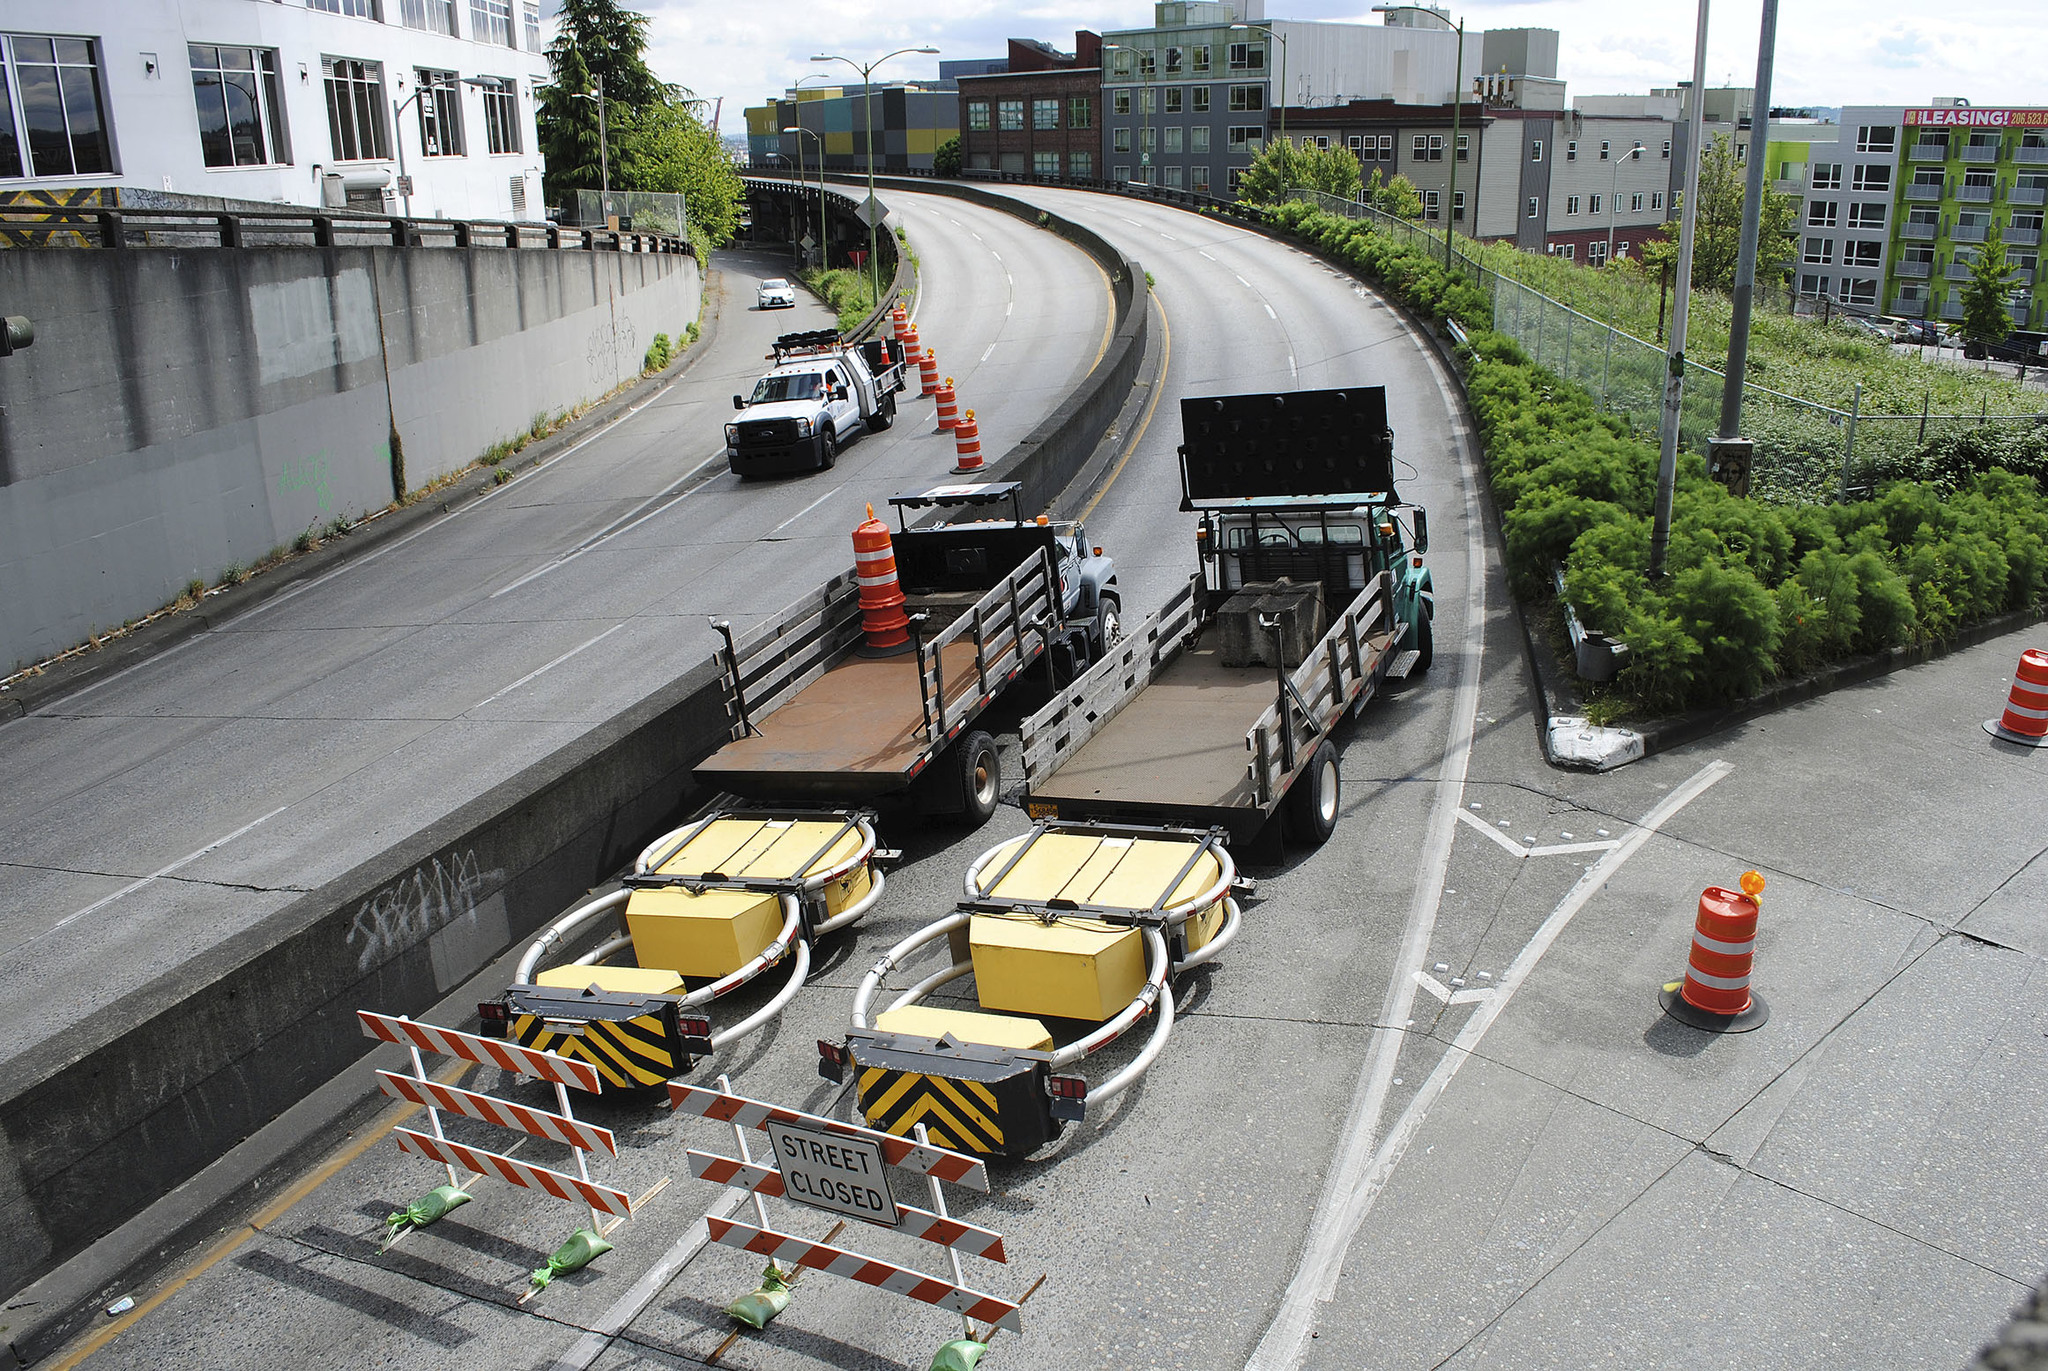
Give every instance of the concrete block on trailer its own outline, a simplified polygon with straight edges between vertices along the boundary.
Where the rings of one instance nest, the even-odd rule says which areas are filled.
[[[1224,666],[1283,665],[1290,669],[1299,665],[1318,643],[1327,629],[1321,584],[1284,580],[1246,584],[1225,602],[1218,614],[1220,660]],[[1261,625],[1261,620],[1277,618],[1281,662],[1275,663],[1275,630]]]
[[[1117,928],[1089,919],[1065,918],[1048,925],[1029,914],[999,915],[976,914],[969,923],[977,995],[982,1008],[1021,1015],[1100,1022],[1124,1009],[1145,983],[1145,951],[1141,933],[1136,928]]]

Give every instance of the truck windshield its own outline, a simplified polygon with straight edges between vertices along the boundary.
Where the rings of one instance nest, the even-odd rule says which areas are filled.
[[[767,375],[759,380],[749,401],[749,405],[755,405],[818,398],[821,393],[822,383],[821,376],[816,373]]]
[[[1320,546],[1324,539],[1324,528],[1320,523],[1293,528],[1276,523],[1260,523],[1256,528],[1256,546]],[[1355,524],[1332,524],[1327,527],[1330,545],[1357,547],[1362,545],[1364,538],[1362,526]],[[1236,549],[1254,545],[1254,528],[1246,525],[1234,525],[1228,531],[1228,547]]]

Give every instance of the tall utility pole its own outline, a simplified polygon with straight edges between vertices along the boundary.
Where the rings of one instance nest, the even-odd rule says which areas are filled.
[[[1653,580],[1662,575],[1669,540],[1681,420],[1688,313],[1695,244],[1704,118],[1704,73],[1708,27],[1708,0],[1698,0],[1696,44],[1688,125],[1687,160],[1679,257],[1660,437],[1660,455],[1648,571]]]
[[[1763,0],[1757,71],[1752,112],[1745,201],[1737,273],[1733,289],[1731,331],[1717,438],[1709,446],[1709,470],[1738,495],[1747,495],[1753,444],[1739,438],[1746,362],[1760,234],[1760,219],[1765,193],[1771,89],[1773,74],[1777,0]]]
[[[934,55],[940,51],[935,47],[926,45],[920,47],[896,50],[865,64],[840,55],[816,55],[811,59],[815,62],[840,61],[862,73],[869,197],[863,218],[870,216],[875,202],[874,125],[872,114],[871,72],[895,56],[911,53]],[[880,303],[877,252],[877,224],[870,218],[868,223],[869,237],[868,263],[871,277],[871,293],[876,303]]]
[[[581,92],[572,92],[573,98],[595,101],[598,111],[600,138],[601,180],[601,217],[607,228],[611,227],[612,216],[608,169],[608,140],[606,122],[606,106],[602,73],[594,78],[594,95]]]
[[[1446,237],[1446,271],[1452,270],[1455,227],[1457,172],[1461,131],[1462,92],[1462,54],[1464,34],[1464,22],[1462,17],[1457,26],[1458,39],[1454,67],[1452,94],[1453,98],[1453,129],[1449,180],[1448,201],[1445,207]]]

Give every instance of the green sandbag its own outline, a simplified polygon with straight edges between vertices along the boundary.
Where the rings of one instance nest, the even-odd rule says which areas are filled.
[[[389,1230],[394,1236],[403,1229],[428,1226],[472,1198],[467,1192],[451,1184],[445,1184],[435,1188],[412,1202],[402,1210],[391,1213],[386,1220]]]
[[[968,1338],[962,1338],[945,1343],[936,1353],[930,1365],[929,1371],[974,1371],[988,1348],[988,1344]]]
[[[548,1258],[546,1266],[531,1273],[531,1282],[535,1291],[545,1289],[556,1277],[582,1269],[599,1256],[612,1250],[612,1245],[589,1228],[580,1228]]]
[[[758,1330],[763,1328],[786,1308],[791,1299],[790,1276],[771,1263],[764,1269],[761,1287],[735,1301],[725,1310],[731,1318]]]

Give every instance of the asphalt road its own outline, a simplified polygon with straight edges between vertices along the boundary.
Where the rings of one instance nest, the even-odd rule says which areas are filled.
[[[1000,1334],[984,1366],[1161,1367],[1960,1366],[2048,1263],[2038,1192],[2048,1108],[2048,836],[2039,819],[2041,755],[1995,745],[1977,725],[2001,703],[2019,642],[2000,641],[1799,707],[1603,777],[1556,772],[1541,763],[1518,627],[1437,366],[1391,311],[1308,257],[1231,226],[1121,200],[1038,190],[1030,195],[1109,234],[1156,276],[1164,396],[1088,523],[1117,554],[1133,622],[1193,566],[1173,468],[1179,395],[1303,385],[1386,383],[1409,496],[1430,508],[1438,612],[1435,669],[1377,700],[1343,736],[1344,815],[1330,844],[1263,870],[1244,934],[1214,967],[1185,980],[1172,1042],[1141,1085],[1032,1161],[992,1165],[993,1195],[952,1190],[955,1213],[1006,1234],[1008,1266],[968,1260],[969,1283],[1015,1298],[1043,1273],[1018,1335]],[[486,1182],[473,1204],[378,1256],[383,1216],[436,1181],[434,1170],[366,1133],[195,1277],[155,1296],[90,1365],[400,1364],[608,1368],[701,1366],[728,1338],[724,1304],[754,1285],[759,1259],[700,1244],[698,1216],[733,1196],[687,1175],[682,1148],[729,1150],[729,1130],[619,1097],[592,1106],[623,1142],[602,1176],[634,1194],[676,1177],[597,1264],[517,1306],[524,1277],[578,1221],[574,1211]],[[720,1063],[742,1093],[815,1110],[845,1105],[814,1073],[814,1038],[837,1035],[871,954],[951,907],[968,862],[1024,822],[1006,809],[983,832],[905,831],[906,862],[857,937],[833,945],[781,1021]],[[721,1352],[721,1367],[923,1368],[957,1319],[814,1272],[778,1321]],[[1751,866],[1768,877],[1756,980],[1774,1015],[1757,1033],[1715,1038],[1664,1019],[1655,990],[1682,972],[1698,892]],[[942,1272],[935,1250],[863,1229],[861,1250]],[[830,1219],[775,1203],[783,1227],[819,1239]],[[528,1142],[519,1155],[559,1165],[562,1149]]]
[[[849,534],[869,503],[946,478],[955,450],[912,390],[893,429],[849,444],[832,472],[744,484],[723,469],[722,426],[778,333],[832,323],[815,301],[767,313],[753,309],[756,278],[786,271],[782,256],[720,254],[725,299],[714,354],[602,435],[396,542],[267,602],[151,661],[0,728],[0,1007],[15,1051],[56,1033],[461,804],[702,661],[717,644],[706,620],[771,613],[851,563]],[[930,229],[916,207],[933,197],[893,195],[923,264],[916,322],[978,414],[985,452],[999,454],[1030,429],[1088,372],[1106,342],[1111,305],[1106,277],[1086,255],[1023,221],[949,200]]]

